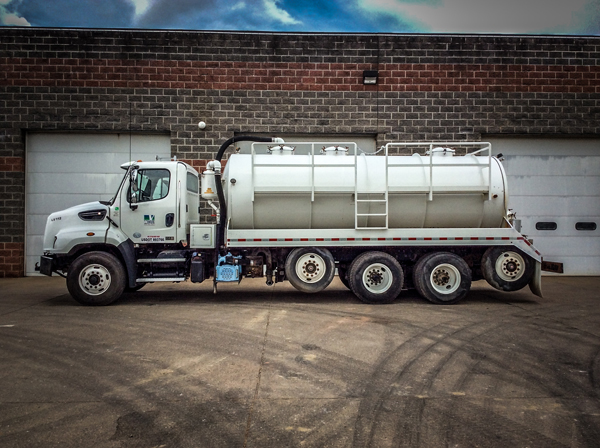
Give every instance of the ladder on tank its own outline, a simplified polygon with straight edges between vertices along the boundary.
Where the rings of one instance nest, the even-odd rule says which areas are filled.
[[[255,174],[255,167],[292,167],[296,168],[300,167],[311,168],[310,193],[311,202],[315,201],[315,168],[342,168],[354,170],[354,218],[355,230],[373,230],[388,229],[389,215],[388,177],[389,173],[388,165],[388,148],[385,146],[384,171],[384,183],[383,190],[363,190],[359,188],[358,169],[358,144],[350,142],[335,143],[335,145],[345,145],[352,146],[354,151],[352,164],[336,163],[320,164],[315,159],[315,147],[320,146],[334,145],[333,142],[286,142],[285,145],[304,145],[309,147],[310,163],[303,164],[293,163],[284,163],[290,159],[281,158],[278,163],[259,163],[255,161],[256,147],[268,146],[268,143],[254,142],[251,146],[251,173],[254,180]],[[254,202],[254,195],[257,189],[253,180],[251,198]],[[372,212],[370,207],[380,205],[381,211]],[[363,153],[360,157],[365,157],[365,165],[370,158]],[[282,191],[281,187],[276,187],[278,192]],[[261,188],[261,192],[265,190]]]
[[[354,156],[354,167],[355,177],[354,181],[355,189],[355,230],[387,230],[389,225],[389,180],[388,149],[386,145],[384,160],[384,187],[383,191],[362,191],[359,189],[358,168],[358,155],[356,150]],[[372,206],[375,206],[376,212],[371,212]],[[365,157],[365,166],[370,158]],[[370,173],[365,168],[365,173]],[[372,160],[376,160],[375,156]],[[364,220],[364,224],[360,223]]]

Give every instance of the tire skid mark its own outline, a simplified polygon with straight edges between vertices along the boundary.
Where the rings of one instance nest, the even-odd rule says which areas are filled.
[[[547,384],[547,379],[540,375],[537,371],[540,365],[544,364],[543,359],[536,358],[534,354],[539,353],[539,346],[536,350],[531,350],[531,360],[528,368],[532,373],[523,378],[515,374],[515,380],[524,380],[525,384],[534,384],[537,386]],[[373,422],[385,422],[386,420],[382,414],[381,409],[385,407],[386,396],[393,392],[393,387],[390,387],[386,390],[381,392],[378,400],[373,400],[372,409],[369,410],[372,416],[370,420]],[[428,382],[430,385],[440,372],[439,366],[442,366],[450,360],[457,352],[462,351],[462,345],[441,359],[434,367],[428,370],[428,373],[432,372],[432,376],[426,381],[421,383],[421,387],[420,392],[425,395],[421,400],[427,400],[425,392],[425,386]],[[487,361],[491,362],[495,361],[502,372],[510,372],[512,366],[507,364],[505,356],[495,360],[491,355]],[[422,362],[422,358],[435,347],[438,343],[430,345],[416,354],[414,360],[410,363],[415,365],[411,367],[417,366],[419,362]],[[470,327],[466,327],[448,335],[445,342],[451,345],[451,340],[457,340],[464,344],[464,338],[458,338],[459,335],[465,331],[470,331]],[[410,380],[410,376],[411,365],[406,365],[395,379],[392,385],[398,384],[398,378],[405,377],[406,381]],[[546,387],[547,393],[543,396],[558,397],[566,391],[550,387]],[[539,433],[536,438],[545,442],[547,446],[557,442]],[[377,425],[371,427],[371,434],[368,440],[368,446],[374,446],[374,431]],[[476,335],[470,339],[477,349],[481,344],[479,335]],[[491,328],[487,329],[480,334],[489,334],[499,327],[500,322]],[[595,440],[594,436],[596,435],[597,431],[587,432],[586,440]],[[385,364],[389,364],[393,357],[388,357],[385,363],[380,363],[377,370],[385,369]],[[590,391],[589,387],[581,391],[581,396],[589,396]],[[493,355],[495,353],[493,349],[489,350],[489,347],[485,347],[484,353],[489,353]],[[504,434],[512,433],[507,426],[500,431]],[[580,410],[574,408],[575,414],[582,415]],[[591,420],[587,426],[587,428],[594,427]],[[470,367],[471,371],[479,363],[477,362]],[[465,377],[469,375],[469,370],[464,372]],[[523,347],[519,347],[519,356]],[[357,436],[360,436],[360,431],[357,430]],[[515,323],[519,323],[517,319],[513,319]],[[516,435],[514,440],[520,440]],[[579,341],[580,345],[586,341]],[[524,427],[523,432],[528,431]],[[524,344],[526,349],[528,344]],[[356,443],[355,446],[362,445]],[[486,324],[484,321],[480,324]],[[509,424],[507,421],[505,426]],[[462,382],[466,381],[463,378]],[[512,423],[513,428],[515,423]]]
[[[261,349],[261,354],[254,393],[250,401],[244,436],[243,448],[247,448],[248,443],[251,432],[251,425],[254,412],[254,407],[259,394],[261,381],[262,372],[265,361],[265,352],[268,340],[270,318],[271,312],[269,310],[266,316],[266,320],[264,336]]]
[[[423,422],[423,412],[433,396],[438,404],[440,396],[444,400],[453,402],[457,401],[453,392],[456,388],[431,394],[432,387],[441,374],[440,381],[445,382],[444,370],[451,360],[459,354],[469,353],[471,350],[465,350],[465,346],[472,343],[486,333],[493,332],[500,324],[496,324],[490,327],[488,322],[479,322],[451,333],[441,340],[437,341],[418,354],[393,380],[386,396],[382,394],[383,399],[378,401],[373,420],[376,424],[369,440],[369,446],[376,446],[381,437],[374,437],[375,434],[390,432],[399,436],[394,428],[395,418],[390,419],[388,409],[394,405],[398,398],[397,390],[411,388],[410,393],[400,393],[401,397],[417,398],[419,405],[419,422]],[[469,365],[461,366],[463,375]],[[451,409],[441,411],[447,413],[452,413]],[[415,383],[415,379],[419,378],[419,374],[423,377]],[[387,412],[389,418],[384,418]]]
[[[374,430],[386,399],[396,386],[389,386],[397,384],[404,378],[409,382],[413,379],[406,376],[418,362],[435,347],[448,344],[448,337],[456,338],[459,334],[469,332],[476,328],[489,323],[485,321],[478,321],[462,327],[446,322],[435,326],[417,334],[386,355],[372,370],[376,373],[367,379],[368,383],[359,412],[355,427],[354,447],[373,446],[375,434]],[[407,362],[403,362],[403,358],[412,358]],[[432,369],[439,371],[437,365]],[[402,366],[398,373],[397,366]]]
[[[472,332],[473,326],[482,325],[489,325],[489,323],[483,322],[478,322],[448,334],[445,340],[439,342],[452,345],[452,340],[459,342],[458,346],[452,351],[437,362],[434,367],[426,371],[431,374],[426,381],[421,383],[420,393],[424,393],[426,386],[431,385],[440,372],[442,367],[458,352],[462,352],[465,342],[465,337],[459,337],[460,333]],[[432,351],[438,343],[428,345],[425,349],[418,351],[413,360],[409,364],[404,366],[401,372],[396,376],[395,381],[391,384],[394,386],[398,384],[401,377],[410,383],[410,374],[411,368],[417,368],[418,364],[423,362],[422,358]],[[371,414],[370,422],[381,422],[387,420],[380,417],[382,407],[385,405],[386,396],[393,392],[393,387],[389,387],[380,393],[378,400],[373,400],[372,407],[366,414]],[[469,338],[470,342],[478,344],[481,335],[492,332],[502,324],[497,323],[490,328],[487,328],[479,334],[477,332]],[[393,357],[397,357],[397,351],[387,358],[384,363],[381,363],[377,366],[377,370],[385,370],[385,364],[389,364]],[[369,446],[373,445],[373,431],[368,439]],[[360,437],[360,426],[355,433]],[[365,414],[362,408],[361,415]],[[505,367],[510,371],[510,366]],[[378,383],[375,379],[372,383]],[[420,333],[419,337],[425,336]],[[413,395],[417,392],[413,390]],[[398,349],[402,349],[401,345]],[[467,371],[464,375],[468,375]]]

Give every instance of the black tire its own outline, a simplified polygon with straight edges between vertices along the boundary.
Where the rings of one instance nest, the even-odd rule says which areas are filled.
[[[385,252],[366,252],[360,255],[353,261],[347,274],[348,281],[353,292],[361,301],[371,304],[385,304],[392,303],[400,294],[404,281],[404,276],[402,268],[396,259]]]
[[[335,274],[335,262],[329,250],[322,248],[297,248],[288,254],[285,264],[285,269],[286,277],[297,290],[308,293],[313,293],[321,291],[327,287],[333,279]]]
[[[342,267],[338,265],[338,276],[343,285],[350,290],[351,290],[351,288],[347,278],[347,269],[346,267]]]
[[[121,263],[116,257],[109,253],[96,251],[87,253],[81,256],[74,261],[69,268],[67,275],[67,287],[72,297],[78,302],[83,305],[100,306],[107,305],[118,299],[122,294],[125,288],[125,274],[124,269]]]
[[[481,265],[482,272],[484,277],[489,284],[495,288],[502,291],[517,291],[528,285],[534,273],[534,263],[532,259],[517,248],[511,247],[491,247],[487,249],[482,258]]]
[[[472,274],[471,270],[467,264],[461,257],[449,252],[437,252],[424,255],[413,268],[413,282],[417,291],[421,296],[435,304],[451,304],[456,303],[464,298],[470,290],[472,278]]]

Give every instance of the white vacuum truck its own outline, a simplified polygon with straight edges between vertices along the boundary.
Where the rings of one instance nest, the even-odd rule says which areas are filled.
[[[68,289],[75,300],[86,305],[106,305],[118,299],[124,291],[134,291],[152,282],[200,282],[212,278],[215,294],[219,282],[238,282],[244,277],[266,277],[267,285],[287,280],[298,290],[311,293],[322,291],[332,282],[336,269],[341,281],[363,302],[374,304],[391,303],[404,289],[415,288],[421,296],[436,304],[456,303],[468,294],[472,281],[482,279],[501,291],[515,291],[529,285],[534,294],[541,296],[541,255],[517,229],[518,223],[507,209],[506,175],[499,159],[492,156],[489,142],[389,143],[376,154],[364,154],[355,143],[286,143],[278,138],[235,137],[225,142],[202,174],[200,189],[197,171],[181,161],[130,162],[122,166],[127,171],[112,200],[89,203],[51,214],[47,221],[39,272],[50,276],[54,272],[66,278]],[[221,161],[227,149],[238,141],[252,141],[249,152],[232,154],[221,172]],[[200,224],[199,202],[200,196],[215,210],[216,223]],[[390,155],[390,152],[408,153],[413,155]]]

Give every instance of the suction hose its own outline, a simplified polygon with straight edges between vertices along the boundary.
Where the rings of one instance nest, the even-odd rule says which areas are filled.
[[[220,213],[220,217],[217,230],[216,246],[219,252],[222,252],[225,245],[225,231],[227,220],[227,207],[221,181],[221,172],[215,172],[215,179],[216,187],[219,203]],[[229,139],[222,144],[214,159],[220,162],[225,152],[229,146],[236,142],[242,141],[263,142],[282,142],[282,140],[278,138],[251,136],[237,136]]]

